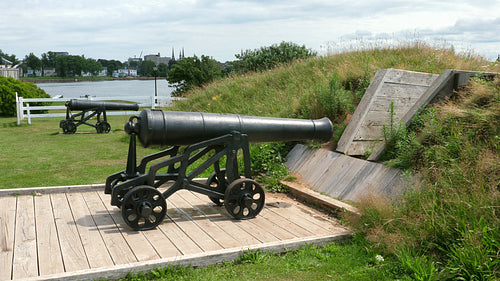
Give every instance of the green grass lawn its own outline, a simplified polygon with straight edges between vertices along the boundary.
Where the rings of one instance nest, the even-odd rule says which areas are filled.
[[[60,118],[34,118],[31,125],[26,124],[26,120],[18,127],[15,118],[0,118],[0,138],[2,142],[0,149],[0,170],[4,171],[0,183],[0,188],[16,188],[50,186],[67,185],[94,184],[104,183],[107,176],[111,174],[125,169],[128,146],[128,136],[122,128],[130,116],[111,116],[107,119],[111,125],[111,132],[107,134],[97,134],[94,128],[84,125],[79,126],[76,134],[65,135],[59,127]],[[146,149],[138,145],[138,155],[143,156],[154,152],[159,149]]]

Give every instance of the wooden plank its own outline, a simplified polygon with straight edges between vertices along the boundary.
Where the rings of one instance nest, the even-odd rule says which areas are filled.
[[[216,223],[198,207],[195,206],[195,204],[199,204],[201,200],[193,200],[193,197],[189,197],[190,193],[189,191],[180,191],[175,194],[178,196],[172,196],[171,199],[176,205],[179,208],[188,215],[189,215],[194,222],[224,248],[229,248],[233,247],[240,246],[240,243],[234,238],[223,230],[225,229],[221,227]]]
[[[273,208],[270,208],[271,211],[277,214],[286,219],[294,222],[294,223],[302,228],[307,230],[310,234],[305,236],[322,235],[326,235],[331,234],[331,231],[319,226],[312,222],[313,218],[309,216],[306,219],[299,210],[298,212],[294,205],[287,202],[274,202],[277,204],[272,204]]]
[[[321,194],[315,191],[309,186],[300,180],[295,182],[279,181],[288,187],[292,195],[304,200],[317,206],[324,208],[338,211],[343,212],[349,212],[356,215],[360,215],[359,210],[355,207],[351,205],[335,199],[331,197]]]
[[[164,220],[158,227],[170,240],[183,255],[194,254],[204,252],[199,245],[198,245],[172,220],[171,214],[176,213],[169,207],[171,202],[167,201],[167,216]]]
[[[67,196],[72,212],[74,216],[82,244],[86,253],[88,262],[91,268],[95,268],[113,266],[114,264],[109,253],[106,249],[106,246],[93,219],[90,211],[81,193],[68,193]]]
[[[178,256],[182,254],[173,243],[160,228],[156,228],[151,230],[145,231],[143,233],[148,240],[161,258],[166,258],[171,257]]]
[[[114,222],[97,193],[93,192],[86,192],[82,194],[88,207],[89,207],[93,219],[100,233],[115,265],[137,262],[137,259]]]
[[[305,245],[310,245],[321,246],[327,243],[345,240],[352,236],[351,232],[344,231],[333,235],[325,236],[318,236],[291,240],[283,242],[282,241],[263,244],[252,246],[244,246],[205,253],[201,253],[178,257],[167,258],[165,259],[128,264],[95,270],[89,270],[55,275],[51,276],[51,280],[88,280],[108,279],[115,280],[123,278],[129,273],[136,274],[140,272],[148,272],[155,268],[176,267],[185,267],[189,266],[198,267],[205,267],[216,264],[237,260],[239,256],[246,252],[259,250],[277,254],[286,252],[296,250]]]
[[[37,230],[36,236],[37,236],[38,261],[39,269],[39,276],[64,272],[64,267],[58,237],[57,231],[53,214],[51,201],[49,195],[43,195],[34,197],[35,201],[34,207]]]
[[[351,155],[364,155],[368,152],[373,150],[379,142],[373,142],[373,140],[356,140],[351,143],[351,144],[346,154]]]
[[[51,198],[53,209],[54,217],[57,229],[65,270],[66,271],[73,271],[87,269],[89,268],[89,266],[83,246],[70,208],[65,194],[60,193],[58,194],[52,194]]]
[[[93,190],[98,191],[104,191],[104,184],[94,184],[90,185],[84,185],[62,186],[43,187],[25,188],[3,189],[0,189],[0,197],[11,196],[27,195],[40,194],[45,195],[43,194],[61,193],[80,192],[84,192]]]
[[[265,243],[280,240],[266,229],[255,223],[254,219],[246,220],[236,220],[231,216],[229,214],[224,207],[219,209],[220,213],[225,217],[223,220],[219,220],[220,223],[227,222],[226,226],[222,227],[224,229],[228,229],[229,231],[231,224],[233,227],[237,227],[240,229],[233,230],[231,236],[237,238],[241,240],[237,246],[244,245],[250,245],[254,244]],[[200,200],[209,200],[205,195],[200,197],[206,197]],[[189,193],[194,196],[190,191]],[[182,193],[185,195],[188,193]]]
[[[373,98],[375,94],[383,84],[384,79],[387,73],[391,69],[383,69],[377,71],[369,86],[365,92],[361,100],[342,135],[338,142],[336,150],[340,152],[345,153],[348,149],[356,132],[361,121],[364,120],[366,113],[367,113]]]
[[[236,240],[238,241],[238,245],[252,245],[262,243],[262,239],[264,240],[269,239],[269,236],[265,237],[261,234],[259,238],[259,234],[262,228],[254,225],[249,227],[244,225],[237,221],[227,212],[223,206],[217,206],[210,201],[206,196],[198,193],[191,192],[189,193],[183,193],[184,198],[192,198],[190,203],[196,208],[203,212],[207,216],[215,223],[221,227],[227,233]],[[206,201],[202,204],[194,205],[194,200],[201,202]],[[257,227],[255,233],[253,230]],[[253,222],[254,219],[248,221]]]
[[[111,216],[119,230],[127,242],[127,243],[134,253],[134,254],[138,261],[143,261],[155,259],[160,258],[156,251],[152,246],[144,235],[142,231],[136,231],[132,229],[124,222],[119,209],[113,207],[109,204],[103,204]],[[102,192],[98,192],[100,193],[96,193],[103,201],[110,198],[106,195]],[[106,196],[108,198],[102,198]]]
[[[163,258],[181,255],[181,253],[160,228],[156,228],[151,230],[141,232],[147,240],[154,250],[159,257]],[[120,213],[119,209],[114,208],[109,205],[108,204],[109,199],[108,195],[105,195],[103,190],[97,193],[107,208],[108,212],[112,214],[115,213],[117,214]],[[127,228],[121,216],[115,215],[113,218],[115,222],[119,220],[118,224],[120,228]],[[148,258],[146,254],[146,257],[142,257],[142,259],[147,260]],[[147,248],[151,248],[148,245]]]
[[[411,71],[395,69],[390,69],[390,71],[385,78],[385,82],[388,83],[406,84],[413,85],[428,85],[439,76],[437,75],[428,73]]]
[[[35,225],[33,196],[19,196],[17,200],[17,206],[15,232],[15,239],[13,261],[13,269],[12,278],[15,279],[34,277],[38,276],[38,269],[36,243],[36,232]]]
[[[294,234],[297,237],[306,237],[314,235],[313,233],[308,230],[297,224],[294,221],[279,215],[272,210],[278,207],[268,204],[260,213],[259,215],[279,225],[285,229],[289,232]]]
[[[169,211],[169,215],[174,222],[204,251],[212,251],[222,249],[221,245],[211,237],[201,228],[195,223],[193,222],[187,214],[177,207],[175,203],[177,194],[173,194],[169,199],[170,205]]]
[[[15,225],[17,198],[15,197],[0,197],[0,266],[0,280],[10,280],[12,276],[12,261],[14,250]]]

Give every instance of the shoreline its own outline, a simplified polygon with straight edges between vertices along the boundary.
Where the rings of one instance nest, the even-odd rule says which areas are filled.
[[[37,84],[40,83],[56,83],[75,82],[98,81],[103,81],[126,80],[153,80],[156,78],[152,77],[127,77],[123,78],[103,77],[75,77],[71,78],[21,78],[18,80],[25,82],[29,82]],[[159,78],[164,80],[164,77]]]

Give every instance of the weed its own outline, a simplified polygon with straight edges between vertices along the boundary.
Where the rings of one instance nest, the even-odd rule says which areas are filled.
[[[261,264],[269,260],[271,254],[267,253],[264,252],[259,249],[255,250],[250,250],[246,251],[238,257],[237,263]]]
[[[275,143],[270,143],[256,144],[251,146],[251,159],[252,171],[256,176],[257,180],[265,185],[267,190],[273,192],[288,192],[287,187],[281,184],[280,182],[289,172],[287,167],[282,163],[286,161],[286,155],[290,149],[290,145],[282,142],[277,142]]]

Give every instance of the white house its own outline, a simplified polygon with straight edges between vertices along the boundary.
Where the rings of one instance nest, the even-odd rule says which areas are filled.
[[[0,76],[9,77],[11,77],[15,79],[19,79],[20,73],[20,69],[16,67],[12,67],[11,65],[0,65]]]

